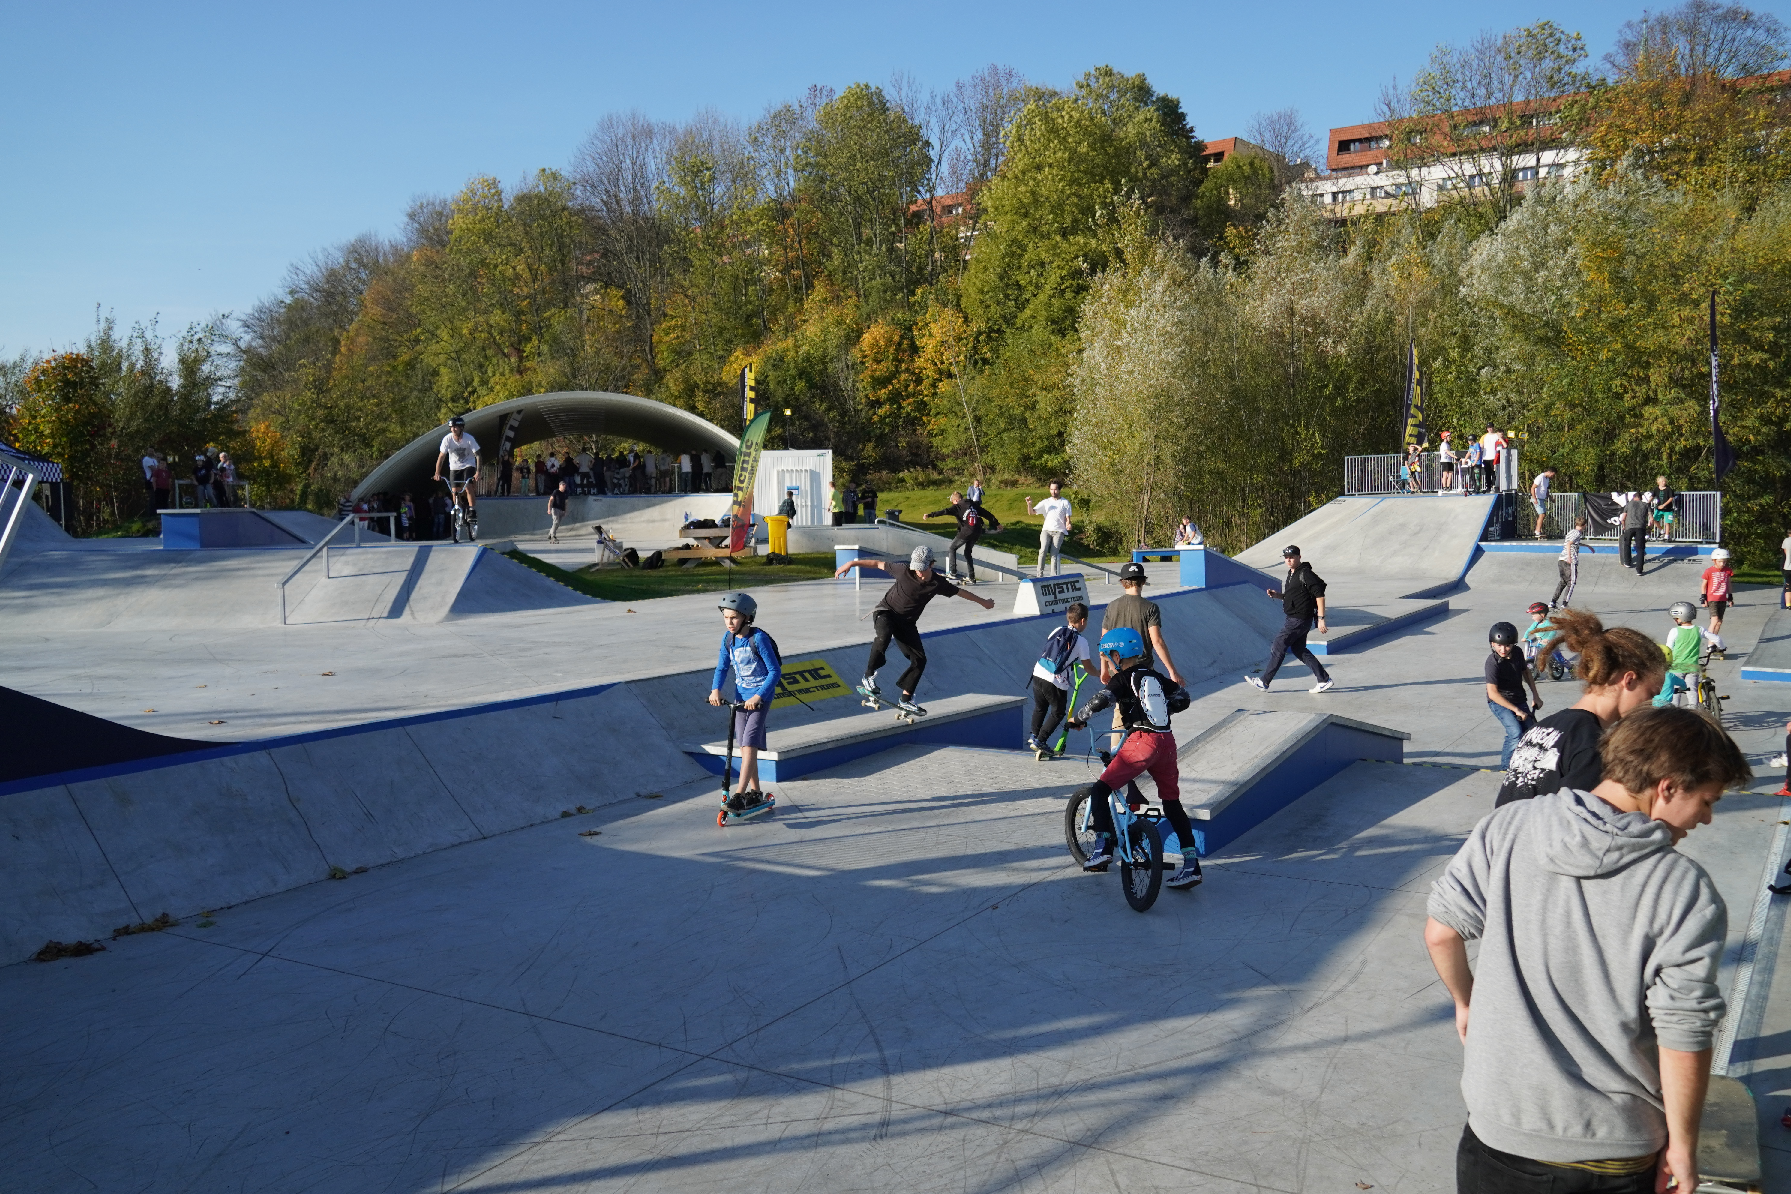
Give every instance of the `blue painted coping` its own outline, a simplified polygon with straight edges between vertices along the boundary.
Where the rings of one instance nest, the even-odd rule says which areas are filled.
[[[1244,583],[1267,587],[1267,578],[1255,569],[1239,563],[1214,549],[1199,546],[1156,549],[1137,549],[1132,552],[1132,561],[1136,563],[1161,562],[1175,564],[1178,569],[1177,583],[1181,588],[1204,589]]]
[[[1791,683],[1791,670],[1786,670],[1766,668],[1751,668],[1744,665],[1740,670],[1739,675],[1742,680],[1764,682]]]
[[[901,746],[940,745],[1014,749],[1011,709],[995,709],[981,714],[930,724],[926,717],[896,732],[809,751],[783,759],[760,758],[758,765],[762,783],[782,782]],[[723,773],[724,757],[701,752],[685,752],[702,768],[717,777]],[[737,745],[732,770],[737,778],[741,766]]]
[[[1193,821],[1196,852],[1203,858],[1222,848],[1357,761],[1403,762],[1404,739],[1332,722],[1228,804],[1216,817],[1207,821]]]

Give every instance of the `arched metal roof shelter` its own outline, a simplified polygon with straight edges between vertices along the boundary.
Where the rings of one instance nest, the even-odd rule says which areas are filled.
[[[690,412],[644,397],[606,392],[574,391],[532,395],[490,405],[465,413],[466,431],[480,443],[483,461],[492,464],[512,415],[520,415],[513,444],[516,448],[557,436],[603,435],[635,440],[669,452],[721,451],[730,462],[738,454],[738,440],[723,429]],[[449,431],[445,423],[418,437],[373,470],[354,490],[353,498],[378,492],[423,494],[430,489],[440,442]]]

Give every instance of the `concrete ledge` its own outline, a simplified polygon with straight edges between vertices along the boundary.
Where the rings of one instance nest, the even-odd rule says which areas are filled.
[[[1195,826],[1196,849],[1203,857],[1223,847],[1321,783],[1362,759],[1401,762],[1407,733],[1333,714],[1243,710],[1237,710],[1180,748],[1178,759],[1182,780],[1182,802]]]
[[[1477,545],[1480,551],[1491,554],[1549,554],[1558,556],[1563,549],[1562,541],[1483,541]],[[1668,542],[1664,544],[1650,541],[1647,546],[1647,558],[1665,557],[1679,558],[1711,555],[1719,545],[1713,544]],[[1614,550],[1618,543],[1614,540],[1593,540],[1590,545],[1601,548],[1607,545]]]
[[[163,547],[172,550],[189,550],[231,548],[296,548],[308,545],[304,538],[254,509],[239,508],[168,509],[157,511],[161,521]]]
[[[927,702],[928,714],[911,724],[896,720],[893,710],[866,711],[818,723],[767,732],[768,748],[759,752],[759,770],[762,783],[782,782],[899,746],[923,744],[1013,748],[1017,746],[1015,713],[1028,703],[1026,697],[971,694]],[[698,765],[716,776],[723,772],[727,746],[726,739],[685,745],[683,749]],[[733,768],[738,774],[738,744]]]
[[[1442,616],[1449,611],[1448,600],[1439,600],[1356,629],[1327,638],[1309,638],[1308,645],[1315,655],[1330,656],[1356,649],[1371,641],[1404,629],[1419,622]]]

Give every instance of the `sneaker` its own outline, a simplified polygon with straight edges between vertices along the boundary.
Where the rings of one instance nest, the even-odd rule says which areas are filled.
[[[909,698],[902,698],[895,702],[896,708],[903,712],[916,715],[924,715],[927,711]]]
[[[1781,788],[1772,795],[1782,797],[1791,797],[1791,781],[1787,781]]]
[[[865,676],[857,689],[860,693],[873,698],[881,696],[881,691],[874,676]]]
[[[1165,883],[1168,887],[1180,889],[1191,888],[1199,885],[1203,880],[1203,875],[1197,861],[1184,860],[1181,866],[1171,875],[1165,879]]]
[[[1788,764],[1788,756],[1784,753],[1780,753],[1772,756],[1768,761],[1768,765],[1775,768],[1785,768]]]
[[[724,807],[731,812],[738,813],[746,807],[748,803],[746,793],[738,791],[726,797],[722,802]]]
[[[1263,691],[1267,691],[1267,685],[1261,680],[1259,676],[1252,674],[1245,677],[1246,682],[1257,689]]]
[[[1113,849],[1110,840],[1103,835],[1097,838],[1095,846],[1083,864],[1083,869],[1090,872],[1104,870],[1110,864],[1113,854]]]
[[[1315,684],[1310,690],[1313,693],[1322,693],[1331,689],[1334,686],[1335,680],[1327,678]]]
[[[1036,754],[1043,753],[1046,749],[1035,736],[1030,736],[1026,741],[1025,749]]]

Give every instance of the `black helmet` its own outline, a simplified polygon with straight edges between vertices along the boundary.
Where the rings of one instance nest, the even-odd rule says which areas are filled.
[[[1122,565],[1119,574],[1121,581],[1135,581],[1144,584],[1147,580],[1146,573],[1142,563],[1134,561]]]
[[[450,419],[449,423],[450,427],[455,428],[464,427],[465,421],[463,417],[459,416],[455,416]]]
[[[1509,622],[1502,621],[1493,624],[1489,631],[1489,642],[1502,645],[1512,645],[1518,640],[1518,632],[1515,626]]]
[[[1282,549],[1281,555],[1285,559],[1299,557],[1301,553],[1299,546],[1290,544]]]

